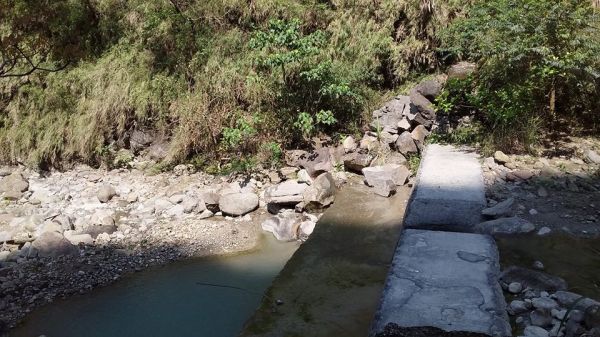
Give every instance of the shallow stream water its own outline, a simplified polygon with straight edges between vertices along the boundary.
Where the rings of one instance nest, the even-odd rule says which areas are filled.
[[[49,337],[114,337],[127,336],[162,337],[166,336],[191,337],[205,336],[218,337],[234,337],[261,302],[264,292],[298,247],[298,243],[279,243],[270,235],[264,237],[262,246],[255,251],[247,254],[229,257],[196,259],[150,269],[127,277],[115,284],[81,296],[55,302],[32,313],[22,326],[11,332],[10,337],[36,337],[42,335]]]
[[[537,259],[545,265],[545,271],[550,274],[562,277],[567,281],[570,291],[595,299],[600,301],[600,239],[585,239],[564,235],[541,236],[535,235],[522,235],[497,238],[496,240],[499,248],[502,267],[507,267],[513,265],[530,268]]]

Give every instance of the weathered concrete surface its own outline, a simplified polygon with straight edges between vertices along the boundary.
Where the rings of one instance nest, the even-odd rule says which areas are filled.
[[[479,334],[493,336],[511,336],[511,331],[505,308],[506,306],[498,280],[499,272],[499,258],[494,240],[488,236],[476,234],[441,232],[409,229],[404,231],[394,256],[383,293],[381,305],[371,329],[371,336],[405,336],[407,327],[411,329],[411,335],[417,336],[419,328],[436,328],[449,332],[443,336],[473,336]],[[427,336],[435,336],[426,333],[426,329],[422,332]]]
[[[405,226],[409,228],[429,229],[451,231],[471,232],[472,226],[481,222],[481,211],[486,205],[483,177],[480,164],[477,159],[477,155],[451,146],[433,145],[427,146],[418,175],[416,187],[409,206]]]

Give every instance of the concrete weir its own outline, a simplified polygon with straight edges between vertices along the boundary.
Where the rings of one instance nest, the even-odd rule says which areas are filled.
[[[495,243],[491,237],[476,234],[441,232],[409,229],[404,232],[396,251],[383,293],[383,298],[372,329],[372,336],[466,336],[510,336],[511,332],[506,314],[504,299],[497,280],[499,273],[499,260]],[[430,330],[433,327],[441,330]],[[434,331],[433,335],[427,331]]]
[[[481,211],[486,205],[483,177],[480,164],[476,154],[450,146],[434,145],[428,146],[423,157],[417,180],[416,188],[411,199],[405,222],[405,227],[409,228],[428,229],[450,231],[469,232],[471,227],[481,222]]]
[[[475,154],[459,150],[451,146],[429,145],[426,150],[408,210],[405,227],[413,228],[404,231],[397,246],[384,289],[380,306],[372,325],[370,337],[474,337],[489,336],[498,337],[511,336],[511,329],[505,309],[506,305],[498,279],[500,271],[496,244],[491,236],[469,233],[480,220],[480,213],[486,203],[481,169]]]

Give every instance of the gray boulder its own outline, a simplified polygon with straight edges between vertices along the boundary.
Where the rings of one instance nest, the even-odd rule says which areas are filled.
[[[253,211],[258,208],[259,204],[259,199],[257,195],[253,193],[236,193],[230,194],[222,195],[219,200],[219,208],[223,213],[235,216],[241,216]]]
[[[504,201],[500,202],[493,206],[485,209],[481,212],[483,216],[494,219],[498,218],[512,215],[512,207],[514,203],[514,198],[509,198]]]
[[[372,161],[373,161],[373,157],[369,154],[364,154],[353,152],[355,153],[350,153],[346,155],[342,158],[343,160],[344,166],[346,170],[357,173],[361,173],[363,168],[369,167]]]
[[[513,217],[509,218],[502,218],[488,221],[477,224],[474,229],[477,233],[493,235],[500,234],[517,234],[530,233],[535,230],[535,225],[521,218],[517,217]]]
[[[97,196],[97,197],[100,202],[105,203],[109,202],[116,194],[115,190],[112,186],[108,185],[102,185],[98,191]]]
[[[29,183],[23,176],[20,172],[14,172],[9,175],[5,177],[0,179],[0,193],[17,192],[21,193],[27,191],[29,187]]]
[[[334,201],[335,197],[336,190],[335,181],[331,173],[327,172],[318,176],[312,183],[312,184],[303,191],[303,201],[306,205],[311,204],[323,207],[328,206]]]
[[[289,180],[271,187],[267,188],[265,192],[265,200],[267,203],[280,204],[296,204],[303,201],[303,196],[304,190],[309,186],[306,184],[300,183],[296,180]]]
[[[357,149],[358,146],[356,142],[352,136],[349,136],[345,138],[342,144],[343,148],[344,148],[345,152],[351,152]]]
[[[411,136],[419,150],[422,151],[424,147],[426,138],[430,133],[423,125],[419,125],[415,127],[415,129],[411,132]]]
[[[105,233],[107,234],[111,234],[117,231],[117,227],[113,224],[114,225],[98,225],[90,226],[82,230],[78,233],[76,234],[88,234],[94,239],[95,239],[100,235]]]
[[[395,143],[397,151],[399,152],[405,156],[410,154],[414,154],[418,153],[418,149],[417,146],[414,141],[410,132],[406,131],[399,135],[399,136]]]
[[[40,235],[32,244],[32,249],[36,252],[38,256],[43,257],[57,257],[63,255],[72,255],[78,252],[77,248],[70,243],[62,234],[55,232],[47,232]]]
[[[495,161],[500,164],[505,164],[511,162],[511,161],[510,157],[501,151],[496,151],[493,156]]]
[[[395,184],[398,186],[404,185],[410,175],[410,171],[404,166],[396,164],[385,164],[387,165],[372,167],[364,168],[362,172],[365,177],[366,184],[370,186],[374,186],[379,181],[391,180]]]
[[[373,187],[374,193],[380,196],[386,197],[386,198],[393,194],[397,189],[397,188],[396,184],[391,180],[388,179],[384,180],[376,180],[371,183],[373,183]]]
[[[333,169],[333,165],[331,161],[330,152],[329,148],[322,148],[307,154],[299,159],[298,163],[300,167],[306,169],[311,177],[315,177],[324,172],[328,172]]]
[[[594,164],[600,164],[600,154],[592,150],[589,150],[585,152],[585,156],[584,158],[586,162]]]

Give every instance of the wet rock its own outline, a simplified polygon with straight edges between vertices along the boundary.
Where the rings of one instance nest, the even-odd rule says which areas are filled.
[[[390,180],[398,186],[404,185],[410,175],[410,171],[404,166],[395,164],[385,164],[387,165],[372,167],[365,168],[361,171],[365,177],[365,182],[370,186],[374,186],[377,181],[386,180]]]
[[[259,203],[259,199],[257,195],[253,193],[235,193],[233,194],[222,195],[219,200],[219,208],[223,213],[235,216],[239,216],[244,215],[258,208]]]
[[[498,203],[492,207],[487,208],[481,211],[483,216],[496,219],[497,218],[508,216],[512,215],[512,207],[514,203],[514,198],[510,198]]]
[[[553,231],[548,227],[543,227],[538,230],[537,235],[542,236],[544,236],[549,234]]]
[[[47,232],[39,236],[32,244],[32,249],[34,249],[38,256],[43,257],[52,257],[54,258],[63,255],[72,255],[77,253],[76,247],[71,244],[62,234],[54,232]]]
[[[529,337],[548,337],[549,335],[548,331],[538,326],[533,325],[526,327],[524,330],[524,336]]]
[[[408,155],[418,153],[418,149],[414,141],[410,132],[406,131],[399,135],[399,137],[395,144],[396,144],[396,148],[399,152],[405,156]]]
[[[303,196],[304,190],[309,186],[303,183],[300,183],[296,180],[289,180],[271,187],[267,188],[265,192],[265,200],[267,203],[282,204],[296,204],[303,201]]]
[[[526,302],[518,300],[514,300],[509,304],[508,311],[511,315],[519,315],[526,312],[530,310],[531,307]]]
[[[534,225],[526,220],[518,217],[512,217],[510,218],[504,218],[483,222],[475,226],[475,230],[477,233],[493,235],[500,234],[519,234],[530,233],[535,230],[535,225]]]
[[[537,193],[539,197],[548,197],[549,193],[548,193],[547,189],[542,186],[538,188]]]
[[[585,325],[587,329],[600,328],[600,305],[592,305],[585,310],[584,319]]]
[[[513,282],[520,282],[524,288],[529,288],[533,290],[544,291],[548,291],[552,292],[567,289],[567,285],[566,281],[559,277],[547,274],[543,272],[515,266],[511,266],[504,270],[500,278],[502,282],[509,284]]]
[[[353,153],[345,155],[342,159],[346,170],[357,173],[361,173],[363,169],[370,166],[372,161],[373,161],[373,157],[369,154]]]
[[[116,192],[114,188],[112,186],[108,185],[102,185],[98,191],[97,196],[98,200],[102,203],[108,203],[115,195],[116,197]]]
[[[312,204],[316,204],[317,206],[324,207],[328,206],[334,201],[335,197],[336,189],[335,182],[331,173],[327,172],[318,176],[314,181],[311,186],[307,187],[303,192],[303,202],[307,205]]]
[[[549,327],[552,325],[552,321],[553,319],[550,311],[548,310],[540,309],[536,309],[530,313],[530,321],[533,326],[544,327]]]
[[[292,241],[298,239],[298,230],[301,224],[301,218],[300,214],[292,212],[284,212],[270,218],[264,221],[261,225],[262,229],[269,232],[273,233],[277,240],[284,241]]]
[[[301,222],[299,230],[300,232],[299,234],[307,237],[311,235],[313,232],[315,228],[316,224],[316,222],[311,220],[306,220]]]
[[[521,292],[523,289],[522,284],[517,282],[513,282],[508,285],[508,291],[513,294],[517,294]]]
[[[535,308],[539,309],[548,310],[557,309],[559,305],[558,304],[557,302],[552,299],[548,297],[538,297],[540,298],[536,298],[532,299],[532,304]]]

